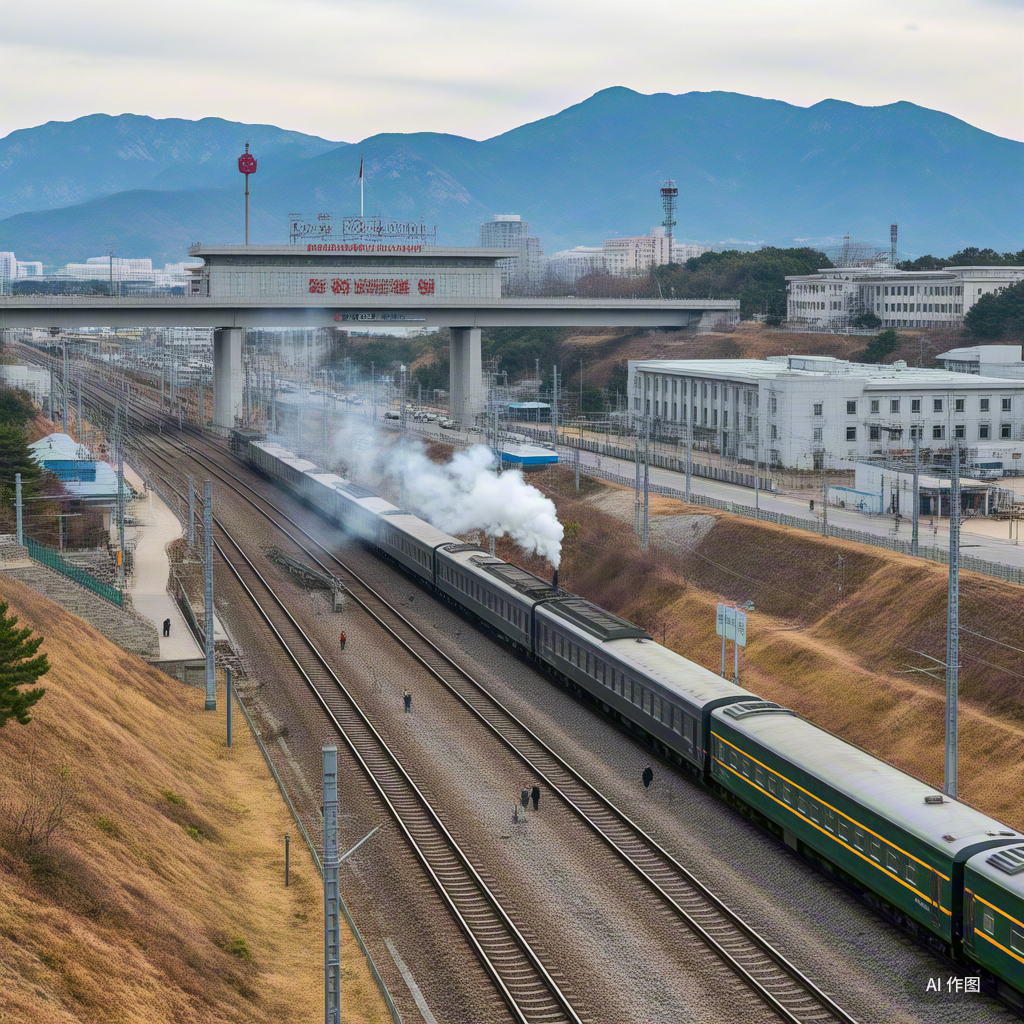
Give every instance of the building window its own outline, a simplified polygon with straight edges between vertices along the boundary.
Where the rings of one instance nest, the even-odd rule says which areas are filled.
[[[748,433],[752,432],[753,427],[752,424],[752,417],[747,415],[746,420],[746,428]]]
[[[713,412],[713,426],[717,428],[718,424],[718,411],[716,408]]]
[[[956,424],[955,427],[955,438],[962,439],[966,437],[966,429],[964,424]]]
[[[879,426],[873,425],[869,427],[869,439],[872,441],[879,441],[881,434],[881,430]]]
[[[987,424],[983,424],[979,426],[979,439],[986,440],[990,438],[990,426]]]
[[[900,399],[890,399],[890,412],[897,415],[900,411]]]
[[[777,426],[774,424],[772,424],[770,430],[770,436],[772,440],[777,439]]]
[[[771,414],[777,414],[777,398],[773,396],[770,400],[770,410]]]
[[[943,398],[933,398],[933,412],[943,412]]]
[[[857,409],[857,402],[854,400],[848,400],[846,403],[846,410],[848,415],[856,415]]]
[[[857,433],[857,427],[846,427],[846,441],[856,441]]]
[[[878,414],[880,411],[880,399],[872,399],[870,403],[870,412],[873,414]]]
[[[1012,435],[1011,428],[1011,424],[1001,424],[1000,429],[1000,439],[1011,439]]]
[[[965,398],[955,398],[955,407],[954,412],[961,413],[965,411]]]
[[[933,426],[932,435],[933,439],[938,440],[943,439],[944,435],[944,426]]]
[[[813,415],[819,417],[823,415],[823,403],[814,403],[813,408]]]
[[[1007,412],[1011,411],[1011,398],[1001,398],[1001,407],[1002,411]]]
[[[813,440],[816,442],[821,442],[823,439],[823,427],[813,427]]]
[[[911,399],[911,413],[921,413],[921,399]]]
[[[990,409],[990,398],[980,398],[980,412],[988,412]]]

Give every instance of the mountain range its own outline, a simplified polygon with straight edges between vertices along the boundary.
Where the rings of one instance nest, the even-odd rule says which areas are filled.
[[[548,251],[649,231],[663,219],[658,190],[663,179],[675,178],[679,188],[676,238],[719,245],[814,244],[846,234],[888,248],[888,224],[899,222],[901,252],[947,254],[968,245],[1018,251],[1024,244],[1024,144],[987,133],[947,114],[904,102],[874,108],[828,99],[807,108],[728,92],[643,95],[625,88],[609,88],[559,113],[483,141],[436,133],[380,134],[349,145],[278,128],[206,118],[198,121],[95,115],[13,132],[0,142],[0,249],[53,265],[114,250],[121,256],[150,256],[156,263],[182,259],[190,242],[239,243],[243,235],[243,182],[235,163],[246,141],[260,162],[251,187],[251,241],[255,244],[285,243],[289,213],[359,212],[359,162],[365,159],[366,212],[436,224],[439,244],[477,244],[480,223],[498,213],[520,213]]]

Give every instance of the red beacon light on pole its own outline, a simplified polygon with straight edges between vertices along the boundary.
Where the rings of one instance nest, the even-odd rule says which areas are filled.
[[[254,155],[249,153],[249,143],[245,143],[245,153],[238,158],[238,166],[239,172],[245,175],[245,243],[247,247],[249,243],[249,175],[255,173],[257,169],[257,161]]]

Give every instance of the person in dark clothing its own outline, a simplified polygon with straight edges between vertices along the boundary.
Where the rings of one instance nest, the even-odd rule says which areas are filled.
[[[528,809],[529,799],[529,791],[524,788],[521,792],[521,804],[524,810]]]
[[[340,648],[343,652],[346,646],[347,638],[345,632],[341,632],[339,638]]]
[[[169,637],[171,624],[171,620],[168,618],[166,618],[163,623],[163,637]]]
[[[540,793],[539,785],[533,785],[531,792],[531,798],[533,803],[534,811],[538,810]]]
[[[404,709],[405,713],[409,713],[411,710],[412,697],[410,691],[405,691],[404,696]]]
[[[648,765],[642,774],[642,779],[645,789],[649,787],[653,779],[654,775],[652,768]]]

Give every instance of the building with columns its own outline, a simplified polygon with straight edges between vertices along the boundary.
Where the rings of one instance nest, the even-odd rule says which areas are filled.
[[[797,469],[848,466],[854,462],[911,450],[916,436],[923,450],[948,451],[952,438],[964,440],[969,463],[1010,472],[1024,467],[1024,380],[992,378],[943,370],[910,368],[903,363],[875,366],[827,357],[789,355],[765,359],[661,360],[629,360],[629,424],[642,430],[649,422],[657,434],[708,441],[731,457]]]
[[[791,324],[829,330],[849,328],[860,314],[874,313],[886,328],[931,328],[960,327],[965,315],[981,296],[1024,280],[1024,267],[965,267],[909,272],[886,269],[851,267],[821,270],[814,274],[787,277],[787,320]]]

